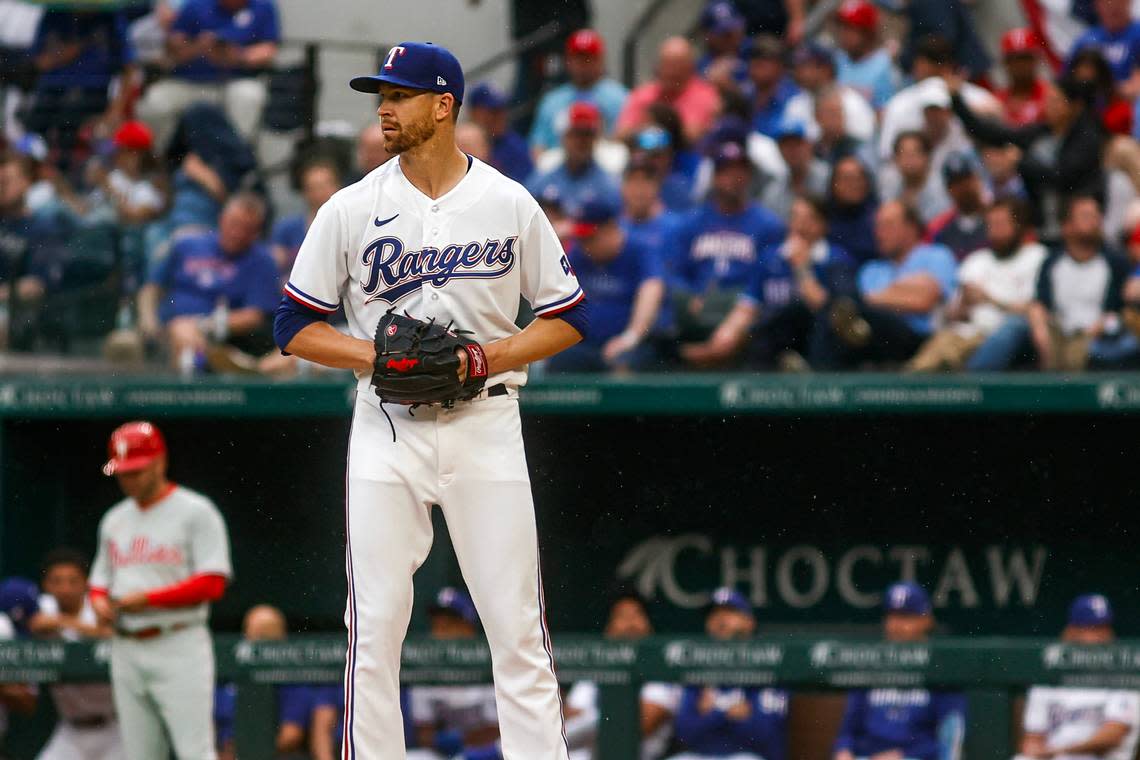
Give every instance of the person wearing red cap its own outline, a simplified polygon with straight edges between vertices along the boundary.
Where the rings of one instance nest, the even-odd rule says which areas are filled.
[[[670,37],[660,44],[654,80],[637,87],[628,98],[617,123],[616,134],[619,139],[626,139],[649,123],[649,107],[655,103],[664,102],[674,107],[681,118],[687,140],[692,143],[698,142],[711,127],[721,108],[720,96],[715,88],[697,75],[695,54],[691,43],[683,37]]]
[[[100,177],[99,190],[100,199],[112,208],[119,223],[123,225],[139,225],[156,219],[165,209],[169,200],[166,181],[159,168],[159,164],[153,152],[153,139],[151,131],[144,123],[137,121],[127,121],[122,124],[114,135],[113,142],[115,149],[111,171]]]
[[[90,578],[92,604],[99,619],[115,628],[111,648],[111,676],[115,707],[120,720],[127,760],[151,760],[168,757],[214,759],[212,713],[214,682],[213,646],[208,626],[209,604],[221,598],[232,575],[229,541],[224,520],[215,505],[205,496],[167,480],[167,447],[161,431],[151,422],[135,421],[119,426],[110,437],[104,475],[116,478],[125,496],[104,515],[99,525],[97,551]]]
[[[868,0],[845,0],[835,11],[835,38],[838,48],[835,57],[837,81],[856,90],[878,110],[883,108],[900,87],[901,78],[890,54],[880,43],[878,31],[879,21],[879,10]]]
[[[581,29],[570,36],[566,42],[565,60],[569,81],[545,93],[539,101],[529,137],[530,147],[536,154],[558,146],[560,136],[567,127],[569,109],[574,102],[589,101],[596,105],[602,115],[606,132],[612,131],[629,93],[626,87],[605,75],[605,45],[603,37],[594,29]]]
[[[600,165],[595,156],[595,149],[604,124],[599,108],[590,101],[581,101],[572,104],[568,111],[568,125],[562,136],[561,161],[553,168],[545,171],[538,169],[525,185],[534,197],[538,198],[547,194],[551,186],[556,187],[563,204],[569,208],[577,207],[588,198],[603,195],[611,197],[618,195],[617,179]],[[548,162],[544,160],[539,162],[540,166]]]
[[[1001,38],[1001,47],[1003,68],[1008,82],[1007,87],[995,93],[1002,104],[1005,120],[1013,126],[1025,126],[1043,121],[1045,102],[1048,88],[1039,75],[1039,55],[1041,48],[1035,32],[1029,28],[1016,28],[1007,31]]]

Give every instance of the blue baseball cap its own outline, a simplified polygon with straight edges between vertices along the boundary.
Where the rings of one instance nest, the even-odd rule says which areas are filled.
[[[976,161],[970,154],[960,151],[955,151],[946,156],[943,163],[942,170],[943,181],[947,184],[966,177],[979,174],[980,169]]]
[[[380,84],[384,83],[440,93],[451,93],[460,104],[464,96],[464,79],[462,69],[456,57],[445,48],[424,42],[403,42],[390,49],[378,74],[353,77],[349,82],[351,89],[367,93],[379,93]]]
[[[0,582],[0,612],[6,614],[20,634],[27,634],[29,621],[38,611],[39,587],[32,581],[22,577],[12,577]]]
[[[714,168],[718,170],[731,164],[741,164],[751,167],[751,162],[748,156],[744,145],[735,141],[726,141],[717,147],[713,155]]]
[[[727,0],[714,0],[705,6],[700,16],[700,25],[705,31],[715,33],[723,33],[744,30],[746,23],[745,19],[731,2]]]
[[[481,107],[493,109],[502,109],[508,105],[507,97],[500,89],[490,82],[480,82],[472,89],[468,95],[467,105],[471,107]]]
[[[438,592],[434,605],[429,606],[429,613],[434,614],[443,613],[455,615],[474,626],[478,621],[477,613],[473,602],[469,595],[464,592],[452,587],[445,587]]]
[[[710,604],[708,610],[709,613],[719,608],[725,608],[732,609],[750,616],[754,615],[752,606],[744,595],[735,589],[730,587],[722,587],[717,589],[713,592]]]
[[[577,208],[573,216],[575,222],[572,232],[573,236],[579,238],[591,236],[596,233],[599,227],[614,220],[621,214],[621,201],[614,193],[604,193],[589,197]]]
[[[914,582],[899,582],[892,585],[886,590],[884,604],[885,611],[889,613],[900,613],[916,615],[926,615],[931,613],[932,607],[929,597],[923,588]]]
[[[817,63],[826,65],[834,70],[836,66],[834,55],[830,49],[823,45],[813,41],[808,41],[803,43],[794,50],[792,54],[792,59],[793,65],[798,65],[806,63]]]
[[[1068,621],[1071,626],[1092,626],[1111,625],[1113,621],[1113,611],[1110,603],[1104,595],[1098,594],[1086,594],[1077,597],[1070,606]]]

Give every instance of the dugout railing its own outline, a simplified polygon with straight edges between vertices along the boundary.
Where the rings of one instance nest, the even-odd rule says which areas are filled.
[[[946,688],[966,691],[969,699],[964,756],[968,758],[1004,758],[1012,756],[1013,701],[1030,685],[1042,684],[1140,689],[1140,641],[1123,641],[1101,646],[1078,646],[1037,639],[943,638],[920,644],[897,644],[845,638],[764,637],[748,642],[719,642],[698,638],[656,637],[639,642],[610,641],[595,637],[565,635],[554,643],[560,681],[592,680],[599,684],[600,714],[598,760],[634,760],[639,742],[637,697],[640,685],[647,681],[718,685],[781,686],[794,690],[844,690],[852,688]],[[286,641],[250,643],[231,635],[216,637],[218,680],[238,684],[236,727],[237,755],[244,760],[271,759],[275,730],[274,685],[304,683],[336,684],[342,682],[345,644],[343,635],[296,637]],[[0,682],[32,682],[41,684],[106,680],[110,642],[69,644],[37,640],[0,643]],[[416,638],[404,644],[402,678],[404,684],[470,684],[490,681],[490,652],[483,641],[433,641]]]

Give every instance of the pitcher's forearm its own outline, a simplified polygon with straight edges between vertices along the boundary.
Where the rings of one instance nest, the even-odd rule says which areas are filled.
[[[286,351],[299,357],[328,367],[371,372],[375,358],[375,347],[371,341],[355,338],[340,332],[326,322],[314,322],[299,330],[286,347]]]
[[[507,338],[491,343],[484,347],[489,367],[489,374],[512,370],[556,354],[581,341],[581,336],[575,328],[565,321],[556,317],[548,318],[540,317],[531,322],[522,332]]]

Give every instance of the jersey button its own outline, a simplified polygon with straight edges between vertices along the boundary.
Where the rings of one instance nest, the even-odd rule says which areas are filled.
[[[432,300],[435,301],[439,300],[439,296],[437,293],[433,293],[432,296]]]
[[[432,236],[438,236],[439,231],[438,228],[433,228],[431,232]]]
[[[439,205],[435,205],[431,207],[431,211],[434,213],[438,213],[439,209]]]

